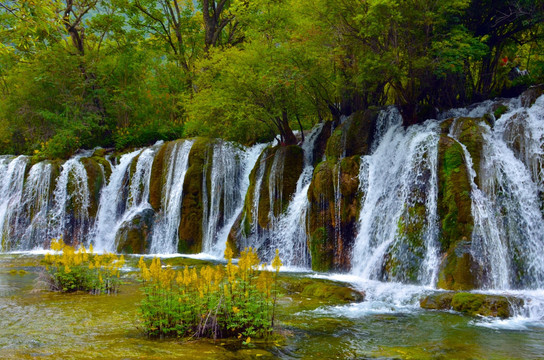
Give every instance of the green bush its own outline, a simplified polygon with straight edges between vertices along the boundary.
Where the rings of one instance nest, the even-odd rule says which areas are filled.
[[[45,268],[45,273],[47,277],[50,288],[55,291],[69,292],[78,291],[85,291],[95,294],[105,293],[109,294],[117,292],[120,284],[119,269],[123,266],[125,261],[123,256],[117,257],[116,255],[108,253],[100,255],[93,253],[92,247],[88,250],[83,247],[76,251],[73,247],[64,244],[60,238],[57,242],[54,238],[51,244],[51,248],[55,253],[47,253],[44,258]]]
[[[149,269],[141,257],[139,264],[145,296],[141,304],[141,313],[144,331],[151,337],[162,337],[166,336],[183,337],[187,336],[215,338],[235,337],[245,338],[245,343],[249,343],[252,337],[264,337],[272,332],[276,301],[276,279],[281,263],[277,253],[272,265],[276,269],[275,276],[266,270],[258,271],[259,259],[255,251],[250,248],[243,251],[237,265],[232,263],[232,252],[227,246],[226,257],[229,261],[227,265],[205,266],[199,271],[186,267],[182,272],[162,267],[159,258],[154,258]]]

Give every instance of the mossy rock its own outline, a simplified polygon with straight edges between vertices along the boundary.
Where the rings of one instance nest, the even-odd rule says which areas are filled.
[[[440,267],[438,282],[437,286],[440,288],[452,290],[469,290],[477,288],[479,284],[478,281],[481,271],[480,267],[473,257],[470,250],[471,244],[465,237],[463,240],[453,244],[444,257]]]
[[[438,293],[429,295],[420,301],[420,306],[425,309],[440,310],[454,310],[472,316],[480,316],[506,318],[513,316],[515,309],[522,307],[524,302],[523,299],[508,296],[492,295],[463,292],[454,293],[450,292],[447,293]]]
[[[452,299],[455,293],[451,292],[447,292],[445,293],[436,293],[429,295],[424,298],[420,300],[420,307],[424,309],[437,310],[451,310],[451,305]]]
[[[358,175],[359,171],[360,157],[354,156],[337,161],[333,159],[321,162],[315,169],[308,193],[308,198],[310,206],[308,213],[309,247],[312,260],[312,269],[319,271],[341,270],[346,272],[351,266],[351,252],[355,236],[360,203],[359,182]],[[340,205],[336,204],[335,190],[340,193]],[[339,210],[339,214],[335,213]]]
[[[256,231],[260,232],[268,230],[270,226],[270,214],[272,213],[276,218],[287,210],[291,197],[295,193],[298,180],[302,172],[304,164],[304,154],[302,148],[296,145],[289,146],[277,146],[273,148],[267,148],[261,154],[249,176],[250,184],[244,202],[243,211],[239,222],[236,229],[234,226],[231,235],[236,236],[249,237],[254,229],[253,226],[257,225]],[[259,198],[257,212],[257,217],[255,220],[253,210],[254,196],[257,191]],[[263,174],[260,188],[256,189],[259,173]],[[271,181],[274,181],[275,187],[273,193],[270,193]]]
[[[440,123],[441,134],[448,135],[450,131],[451,125],[453,124],[454,118],[450,118],[445,120]]]
[[[468,290],[476,287],[476,276],[472,273],[477,271],[474,259],[470,253],[470,240],[474,224],[471,209],[471,188],[465,162],[463,149],[456,141],[442,134],[439,143],[439,176],[438,213],[440,220],[440,236],[441,252],[445,254],[440,267],[438,286],[445,289]]]
[[[322,159],[325,154],[327,143],[329,139],[332,134],[333,128],[333,121],[327,121],[323,126],[320,133],[315,140],[312,152],[313,166],[315,167]]]
[[[324,301],[333,304],[342,304],[356,302],[360,302],[364,300],[365,294],[350,287],[345,284],[323,279],[315,279],[292,277],[282,277],[279,281],[279,286],[285,291],[287,295],[292,294],[298,294],[304,297]]]
[[[484,142],[483,137],[484,128],[480,125],[485,122],[485,118],[460,118],[456,121],[460,122],[461,132],[458,140],[463,144],[464,144],[471,156],[473,164],[473,168],[477,175],[475,179],[476,184],[481,188],[481,158],[483,150],[483,146]]]
[[[267,229],[269,226],[270,218],[269,214],[272,213],[277,217],[286,210],[289,204],[289,200],[296,190],[296,186],[304,165],[304,156],[302,148],[296,145],[291,145],[287,146],[278,146],[270,150],[269,160],[267,162],[260,193],[258,213],[258,220],[260,228]],[[270,193],[271,181],[274,181],[279,186],[274,193]],[[275,163],[278,167],[274,169]],[[271,178],[275,175],[276,179]],[[281,180],[280,184],[276,182]]]
[[[495,295],[491,295],[459,292],[455,294],[452,299],[451,304],[452,309],[473,316],[481,316],[507,318],[512,316],[515,308],[520,308],[523,304],[523,300],[518,298],[508,297]]]
[[[188,166],[183,187],[182,203],[179,230],[178,253],[198,253],[202,251],[202,229],[203,207],[202,199],[203,195],[203,183],[205,171],[211,171],[211,166],[210,162],[212,157],[214,140],[206,138],[196,138],[189,154]],[[209,194],[209,186],[210,177],[208,173],[208,181],[207,185]]]
[[[327,159],[338,159],[342,157],[349,157],[355,155],[364,155],[368,154],[373,138],[376,120],[380,111],[372,109],[361,111],[356,112],[335,129],[328,141],[325,153]]]
[[[426,208],[424,203],[417,203],[406,206],[405,213],[399,218],[397,235],[399,238],[388,251],[385,258],[383,272],[383,280],[396,281],[406,283],[418,283],[419,270],[423,261],[425,256],[423,238],[426,221]]]
[[[155,211],[159,211],[161,207],[163,189],[166,182],[166,178],[168,161],[176,143],[177,142],[173,141],[172,142],[168,142],[162,145],[155,155],[152,166],[150,181],[150,194],[149,203]]]
[[[497,120],[503,115],[509,111],[509,108],[505,105],[501,103],[499,103],[494,106],[493,109],[493,114],[496,120]]]
[[[82,158],[81,161],[84,166],[87,173],[88,185],[90,197],[90,205],[88,211],[90,217],[95,219],[98,208],[98,206],[100,199],[100,193],[102,188],[106,182],[105,175],[99,161],[95,158]]]
[[[118,253],[133,254],[143,254],[148,252],[149,248],[149,241],[151,234],[155,212],[151,209],[145,209],[130,220],[121,225],[117,233],[116,242],[116,249]]]

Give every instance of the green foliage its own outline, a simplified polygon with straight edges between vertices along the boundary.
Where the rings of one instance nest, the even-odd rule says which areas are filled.
[[[282,265],[277,254],[271,266],[275,269],[275,276],[264,269],[258,272],[259,260],[255,250],[250,248],[243,251],[237,264],[232,264],[232,252],[228,246],[225,255],[228,260],[228,265],[206,266],[199,271],[194,268],[175,271],[168,267],[163,268],[159,259],[154,257],[149,269],[141,257],[139,264],[145,297],[141,304],[141,315],[145,332],[152,337],[172,336],[179,337],[189,336],[214,338],[231,337],[245,338],[245,344],[250,342],[252,337],[265,337],[272,332],[277,291],[275,284],[279,269]]]
[[[120,284],[119,273],[119,269],[123,266],[125,261],[123,256],[118,257],[113,254],[107,254],[99,255],[93,253],[92,247],[88,250],[83,247],[76,251],[73,247],[64,244],[62,239],[57,240],[53,238],[50,249],[57,252],[45,255],[44,262],[49,284],[52,290],[65,292],[84,291],[94,294],[111,294],[117,292]]]
[[[189,1],[185,0],[23,0],[1,2],[0,11],[0,153],[36,154],[38,158],[68,157],[80,148],[113,147],[120,149],[147,145],[159,140],[170,140],[184,136],[222,137],[248,144],[277,138],[286,145],[298,142],[291,129],[308,129],[317,122],[329,120],[374,106],[398,104],[407,125],[423,120],[437,108],[460,106],[492,96],[515,94],[529,85],[544,81],[543,1],[435,0],[400,1],[396,0],[316,0]],[[529,73],[520,77],[511,76],[514,67]]]

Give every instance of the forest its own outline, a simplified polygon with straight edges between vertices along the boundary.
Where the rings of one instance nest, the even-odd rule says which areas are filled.
[[[0,2],[0,153],[33,155],[36,160],[69,157],[79,149],[90,149],[98,146],[122,150],[149,145],[157,141],[197,136],[218,137],[248,145],[275,138],[287,145],[299,142],[292,131],[308,129],[317,123],[333,120],[360,110],[392,104],[397,105],[407,126],[435,117],[439,111],[499,96],[515,96],[527,87],[544,81],[544,0],[534,0],[142,0],[19,0]]]

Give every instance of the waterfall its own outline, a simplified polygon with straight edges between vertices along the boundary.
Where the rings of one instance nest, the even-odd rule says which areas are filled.
[[[113,167],[109,182],[102,190],[100,200],[96,223],[93,234],[95,249],[105,251],[116,251],[116,240],[119,229],[128,221],[145,209],[151,208],[148,202],[149,196],[149,184],[154,156],[160,144],[144,150],[137,150],[122,156],[117,166]],[[136,160],[136,166],[133,174],[130,173],[130,168]]]
[[[506,103],[512,110],[501,116],[492,129],[482,122],[483,145],[481,166],[482,180],[480,189],[474,181],[476,175],[471,156],[463,144],[467,166],[470,174],[472,207],[472,214],[474,221],[471,252],[483,270],[483,287],[489,289],[531,288],[536,289],[544,287],[544,266],[539,256],[544,249],[544,221],[542,216],[539,192],[542,186],[542,147],[544,143],[543,130],[543,108],[544,99],[542,96],[529,110],[521,107],[517,98]],[[458,130],[453,123],[451,137],[458,138]],[[466,115],[459,111],[457,115]]]
[[[266,254],[266,260],[271,261],[275,253],[275,248],[279,249],[282,262],[287,266],[295,266],[308,267],[310,262],[307,244],[307,238],[306,219],[308,208],[308,193],[313,173],[314,151],[315,142],[322,131],[324,124],[318,124],[306,138],[306,140],[302,145],[304,160],[303,170],[297,182],[296,189],[285,213],[280,215],[280,218],[276,220],[275,225],[271,236],[272,238],[270,246]]]
[[[11,235],[13,231],[14,224],[17,220],[20,202],[22,201],[24,177],[28,162],[28,158],[24,156],[20,156],[15,158],[8,156],[0,156],[0,175],[1,179],[0,188],[0,225],[1,247],[2,251],[13,250],[10,248],[16,244],[12,243]]]
[[[89,152],[76,155],[64,163],[57,181],[53,196],[53,204],[49,216],[49,222],[48,226],[49,230],[48,238],[58,238],[62,237],[66,243],[76,244],[85,242],[90,229],[90,221],[88,212],[90,204],[90,196],[87,175],[85,168],[80,159],[89,156]]]
[[[401,124],[400,114],[395,110],[389,109],[387,115],[378,117],[378,122],[385,122],[389,125],[378,124],[377,129],[390,127],[383,135],[378,134],[379,143],[372,154],[364,157],[361,162],[360,181],[360,189],[364,192],[359,220],[359,227],[352,256],[352,272],[364,279],[404,281],[414,281],[426,285],[435,281],[438,259],[437,238],[438,234],[437,205],[437,160],[439,129],[437,121],[428,121],[424,124],[404,129]],[[421,242],[417,247],[399,229],[414,223],[421,224],[421,230],[415,237],[422,237]]]
[[[161,209],[155,219],[155,223],[153,229],[151,244],[151,253],[173,253],[177,252],[178,242],[178,231],[180,220],[184,180],[188,167],[189,154],[194,142],[193,140],[185,140],[175,144],[169,158],[166,177],[166,182],[163,188]]]
[[[207,192],[207,177],[205,171],[203,179],[203,198],[204,210],[202,226],[203,232],[203,252],[216,256],[223,256],[228,235],[236,219],[242,210],[243,200],[249,187],[249,175],[263,150],[268,144],[260,144],[247,149],[241,149],[221,140],[214,144],[210,174],[210,193]]]
[[[30,249],[42,247],[47,240],[48,226],[48,214],[50,203],[51,181],[53,166],[47,162],[41,162],[36,164],[30,169],[25,184],[21,203],[18,210],[20,215],[15,232],[20,240],[19,249]]]

